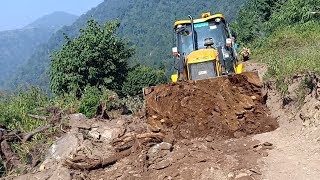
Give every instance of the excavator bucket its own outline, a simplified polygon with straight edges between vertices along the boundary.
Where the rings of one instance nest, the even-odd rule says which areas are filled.
[[[173,139],[188,139],[200,137],[228,138],[242,136],[270,131],[275,129],[278,126],[276,120],[270,117],[265,102],[265,98],[262,89],[263,85],[258,76],[258,72],[244,72],[244,73],[218,77],[210,79],[180,82],[160,85],[144,89],[144,93],[147,119],[149,129],[154,132],[160,132],[166,135],[169,141]]]

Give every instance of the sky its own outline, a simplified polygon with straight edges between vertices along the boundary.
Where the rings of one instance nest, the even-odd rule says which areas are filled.
[[[37,19],[45,15],[52,13],[56,11],[62,11],[79,16],[83,14],[92,8],[104,1],[102,0],[0,0],[0,31],[7,30],[22,28]]]

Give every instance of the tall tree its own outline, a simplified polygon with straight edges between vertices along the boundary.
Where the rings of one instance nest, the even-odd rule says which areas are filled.
[[[50,86],[54,94],[60,94],[74,92],[77,96],[81,95],[86,86],[97,86],[95,87],[103,86],[106,88],[113,90],[120,90],[128,70],[127,63],[127,59],[132,56],[133,51],[122,38],[116,37],[115,32],[120,23],[116,21],[107,22],[102,28],[97,21],[90,19],[85,28],[80,30],[80,35],[73,40],[70,40],[66,35],[65,37],[67,42],[63,46],[61,50],[53,54],[49,76],[51,81]]]

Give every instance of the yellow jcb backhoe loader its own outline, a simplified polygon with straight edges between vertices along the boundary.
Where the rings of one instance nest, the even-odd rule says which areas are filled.
[[[176,47],[172,48],[173,54],[175,58],[175,68],[178,72],[170,77],[174,83],[178,80],[198,80],[212,78],[224,75],[237,73],[236,74],[242,73],[242,64],[238,62],[237,54],[234,45],[234,40],[231,34],[231,32],[223,14],[218,14],[212,15],[209,13],[203,13],[201,19],[193,19],[190,15],[188,20],[183,20],[175,22],[174,27]]]

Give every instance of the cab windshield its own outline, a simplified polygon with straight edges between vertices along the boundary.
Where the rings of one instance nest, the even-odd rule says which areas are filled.
[[[214,43],[214,48],[220,47],[218,46],[222,47],[226,45],[226,39],[228,36],[225,24],[221,20],[220,22],[210,21],[212,22],[208,22],[198,23],[194,24],[196,47],[198,49],[202,49],[206,48],[204,44],[206,38],[212,38]],[[177,34],[177,38],[178,44],[177,42],[179,52],[183,52],[182,53],[187,55],[193,51],[192,34],[191,29],[191,25],[189,24],[184,26],[180,29],[176,30]]]

